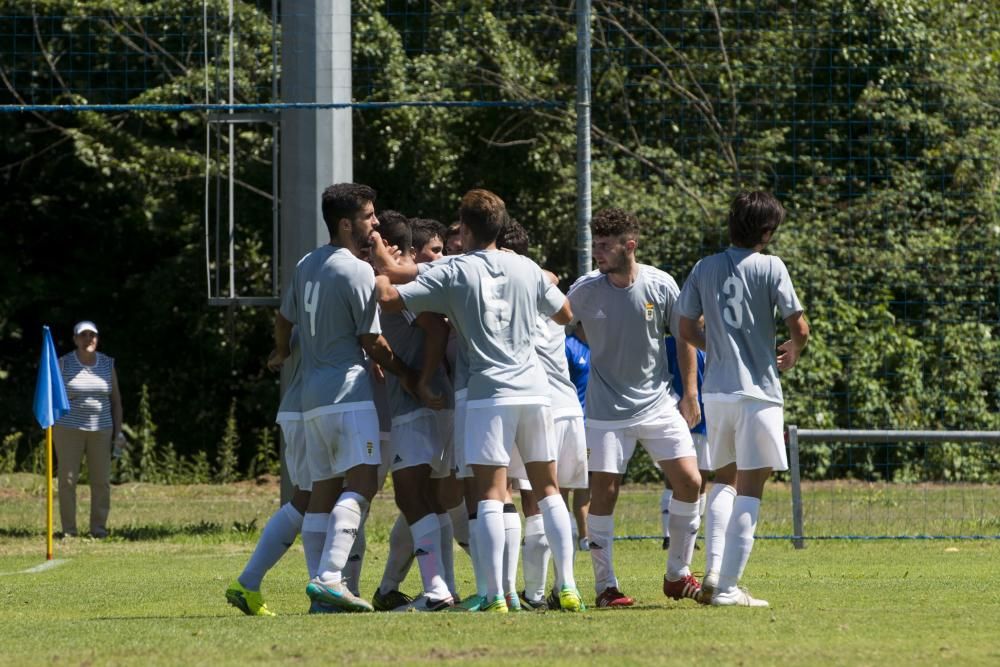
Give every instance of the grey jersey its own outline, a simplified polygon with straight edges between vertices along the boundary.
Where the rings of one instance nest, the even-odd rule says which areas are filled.
[[[415,317],[407,311],[396,314],[382,315],[383,334],[396,356],[410,368],[417,369],[422,368],[425,342],[425,331],[415,324]],[[405,391],[395,375],[387,375],[388,401],[391,417],[395,419],[424,408],[420,400]],[[442,364],[436,371],[431,383],[431,388],[434,392],[444,396],[446,401],[445,409],[453,409],[453,389]]]
[[[465,343],[454,331],[449,340],[449,360],[452,364],[452,377],[451,381],[455,392],[459,393],[467,390],[468,378],[468,353]],[[448,255],[428,263],[418,263],[418,276],[437,266],[446,265],[463,255]],[[452,348],[452,338],[454,338],[454,350]],[[454,357],[450,356],[454,352]]]
[[[552,409],[552,416],[556,419],[563,417],[582,417],[583,414],[575,386],[570,379],[565,347],[565,327],[556,323],[552,319],[540,316],[536,327],[536,353],[546,373],[551,393]]]
[[[298,263],[292,282],[283,297],[281,312],[285,318],[299,326],[302,355],[302,411],[308,419],[310,411],[331,412],[362,407],[356,404],[365,403],[371,406],[372,392],[366,369],[364,355],[358,337],[365,334],[379,334],[380,329],[374,285],[374,273],[370,265],[357,259],[348,249],[327,245],[310,252]]]
[[[704,400],[718,399],[725,395],[740,395],[781,404],[783,400],[776,360],[776,332],[775,311],[779,312],[782,320],[803,310],[784,263],[775,256],[763,255],[750,249],[731,247],[725,251],[700,260],[689,275],[679,301],[679,312],[692,320],[704,315],[707,344],[704,381],[702,389]]]
[[[573,284],[568,294],[576,321],[582,322],[591,352],[591,366],[586,395],[586,417],[590,424],[622,427],[642,423],[647,416],[658,414],[669,400],[676,403],[676,396],[671,389],[671,378],[664,356],[664,336],[668,330],[678,336],[679,318],[675,306],[679,292],[677,284],[669,274],[648,265],[639,264],[635,281],[626,288],[618,288],[611,283],[606,275],[594,271],[581,277]]]
[[[412,283],[399,287],[399,292],[408,309],[414,312],[430,311],[446,314],[465,344],[468,355],[468,400],[471,408],[477,400],[489,404],[535,403],[549,405],[548,383],[534,349],[534,334],[538,316],[551,316],[562,307],[566,297],[547,280],[539,267],[528,258],[499,251],[474,251],[424,272]]]
[[[301,393],[302,383],[300,343],[297,326],[292,331],[290,342],[290,354],[283,364],[290,372],[289,380],[279,405],[276,421],[301,418]]]

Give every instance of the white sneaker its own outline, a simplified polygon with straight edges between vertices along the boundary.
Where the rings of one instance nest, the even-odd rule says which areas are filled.
[[[717,590],[711,598],[711,606],[735,606],[758,607],[769,607],[768,601],[753,598],[746,589],[737,587],[727,591]]]
[[[719,573],[716,571],[707,573],[703,578],[701,584],[701,594],[699,600],[700,603],[705,604],[710,604],[713,596],[718,586]]]

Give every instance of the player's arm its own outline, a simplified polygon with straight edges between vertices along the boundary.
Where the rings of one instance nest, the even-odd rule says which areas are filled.
[[[701,319],[695,320],[681,315],[679,323],[680,337],[684,343],[702,350],[706,351],[706,340],[704,330],[701,324]],[[680,364],[680,346],[678,346],[678,359]],[[695,362],[695,378],[697,368]]]
[[[680,412],[685,419],[689,428],[694,428],[701,420],[701,410],[698,402],[697,381],[697,353],[694,346],[683,340],[677,340],[676,347],[678,366],[683,385],[686,389],[679,405]]]
[[[432,379],[442,364],[445,357],[450,329],[443,316],[428,312],[423,312],[415,319],[414,325],[420,327],[425,333],[422,363],[417,384],[417,396],[424,404],[433,409],[439,410],[445,406],[445,397],[434,392],[430,386]]]
[[[379,365],[382,369],[397,376],[405,389],[412,394],[416,394],[417,373],[395,355],[386,339],[381,334],[367,333],[359,336],[359,341],[366,354]]]
[[[808,324],[802,311],[790,316],[784,320],[790,332],[790,339],[778,347],[779,353],[777,357],[778,369],[783,371],[793,368],[800,357],[808,342],[810,332]]]
[[[392,247],[388,246],[377,232],[373,232],[372,236],[371,257],[372,264],[378,274],[387,277],[392,284],[404,284],[410,282],[416,278],[418,274],[417,264],[409,257],[404,255],[397,257],[393,252]]]
[[[273,371],[278,371],[283,363],[290,355],[290,346],[293,324],[278,311],[275,318],[274,330],[275,348],[271,353],[267,362],[267,367]]]
[[[389,277],[384,275],[380,275],[375,277],[376,294],[379,305],[382,311],[389,314],[401,312],[404,309],[405,305],[398,291],[393,285]]]
[[[564,326],[570,323],[573,319],[573,315],[569,299],[566,299],[560,309],[550,317],[556,323]]]

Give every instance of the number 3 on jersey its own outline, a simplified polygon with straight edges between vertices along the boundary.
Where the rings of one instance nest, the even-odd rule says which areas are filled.
[[[736,276],[730,276],[725,281],[722,288],[722,293],[725,298],[726,305],[723,309],[723,318],[727,325],[737,329],[741,327],[743,316],[743,284]]]
[[[306,281],[304,289],[303,303],[305,312],[309,315],[310,335],[314,337],[316,334],[316,315],[318,307],[320,285],[318,282]]]

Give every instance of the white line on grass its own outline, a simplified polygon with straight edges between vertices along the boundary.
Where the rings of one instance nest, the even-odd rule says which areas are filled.
[[[10,572],[0,572],[0,576],[8,576],[20,574],[32,574],[46,571],[68,562],[68,559],[53,559],[32,567],[20,571]]]

